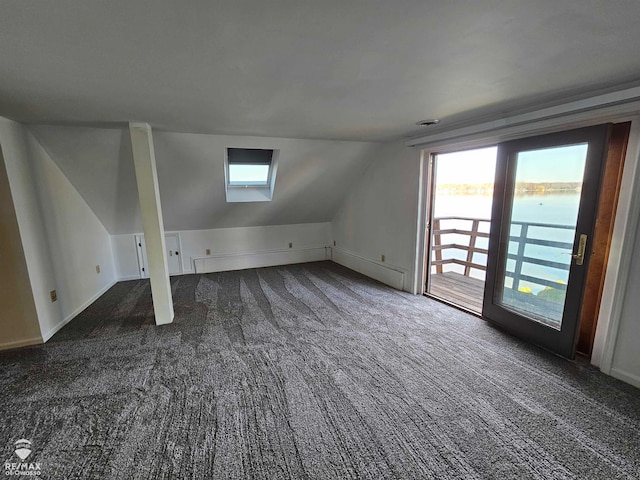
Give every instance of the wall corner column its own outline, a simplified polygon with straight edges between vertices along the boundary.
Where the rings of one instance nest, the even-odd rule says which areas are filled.
[[[174,317],[174,312],[169,274],[162,213],[155,157],[151,127],[146,123],[138,123],[130,122],[129,124],[139,201],[143,227],[155,317],[156,325],[171,323]]]

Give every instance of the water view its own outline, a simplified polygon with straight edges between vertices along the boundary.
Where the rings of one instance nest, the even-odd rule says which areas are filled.
[[[567,194],[534,194],[518,196],[512,214],[512,221],[562,225],[569,218],[576,218],[580,196],[578,192]],[[483,219],[479,226],[479,231],[489,233],[489,221],[491,217],[492,195],[460,195],[438,194],[434,206],[434,218],[458,217]],[[570,265],[570,257],[557,248],[528,244],[525,248],[525,256],[534,258],[545,259],[566,265]],[[524,264],[522,273],[534,277],[566,283],[569,271],[533,264]],[[574,235],[574,230],[531,227],[528,233],[529,238],[571,243]],[[441,221],[441,228],[466,230],[470,230],[471,220],[450,219]],[[451,234],[442,235],[441,244],[455,244],[468,245],[469,235]],[[460,249],[447,249],[442,251],[442,259],[453,258],[466,261],[467,251]],[[473,263],[486,266],[487,256],[483,253],[475,252],[472,257]],[[530,289],[533,293],[537,293],[546,287],[528,282],[522,282],[521,286]],[[464,274],[464,266],[457,264],[447,264],[447,271]],[[485,270],[471,269],[470,277],[485,280]],[[476,247],[488,249],[488,238],[478,237],[476,241]],[[517,254],[517,242],[510,242],[509,254]],[[508,260],[507,269],[513,271],[515,260]],[[519,235],[517,227],[511,234]]]

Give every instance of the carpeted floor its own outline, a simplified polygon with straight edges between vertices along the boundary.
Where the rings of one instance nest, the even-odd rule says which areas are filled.
[[[172,278],[176,316],[173,324],[155,327],[148,281],[130,281],[117,284],[45,345],[0,353],[0,433],[1,461],[17,462],[12,443],[23,437],[34,442],[30,462],[40,462],[42,478],[79,479],[453,479],[640,479],[640,391],[581,364],[572,364],[511,338],[483,321],[423,297],[400,293],[327,261],[319,263]]]

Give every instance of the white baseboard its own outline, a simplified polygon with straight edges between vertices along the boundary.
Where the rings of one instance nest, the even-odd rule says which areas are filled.
[[[350,251],[337,247],[332,247],[332,260],[337,263],[399,290],[405,290],[405,283],[406,271],[398,267],[369,259]]]
[[[290,264],[312,262],[325,260],[329,258],[328,251],[328,247],[322,246],[312,246],[303,248],[248,252],[228,254],[222,254],[203,257],[193,258],[193,262],[195,267],[195,273],[210,273],[215,272],[247,269]]]
[[[37,337],[29,338],[10,342],[2,343],[0,345],[0,350],[7,350],[21,347],[25,346],[41,344],[43,343],[43,339],[39,336]]]
[[[616,368],[611,368],[611,376],[625,382],[630,384],[640,389],[640,376],[627,372],[621,370]]]
[[[75,310],[69,315],[56,325],[47,331],[42,333],[42,338],[43,342],[47,342],[52,336],[95,301],[107,291],[114,285],[116,284],[118,280],[113,280]]]
[[[138,274],[139,275],[133,275],[118,277],[117,281],[120,282],[124,281],[139,280],[144,278],[148,279],[148,277],[142,277],[142,276]],[[181,273],[177,274],[171,274],[171,276],[182,275],[186,275],[196,273],[192,270],[183,270]]]
[[[141,279],[141,277],[138,273],[138,275],[132,275],[120,277],[117,280],[118,282],[123,281],[136,280]]]

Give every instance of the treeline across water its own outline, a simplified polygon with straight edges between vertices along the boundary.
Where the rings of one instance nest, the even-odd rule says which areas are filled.
[[[581,182],[542,182],[538,183],[532,182],[517,182],[515,186],[515,195],[534,195],[557,194],[574,194],[581,191]],[[444,195],[493,195],[493,183],[483,183],[481,184],[441,184],[436,186],[436,193]]]

